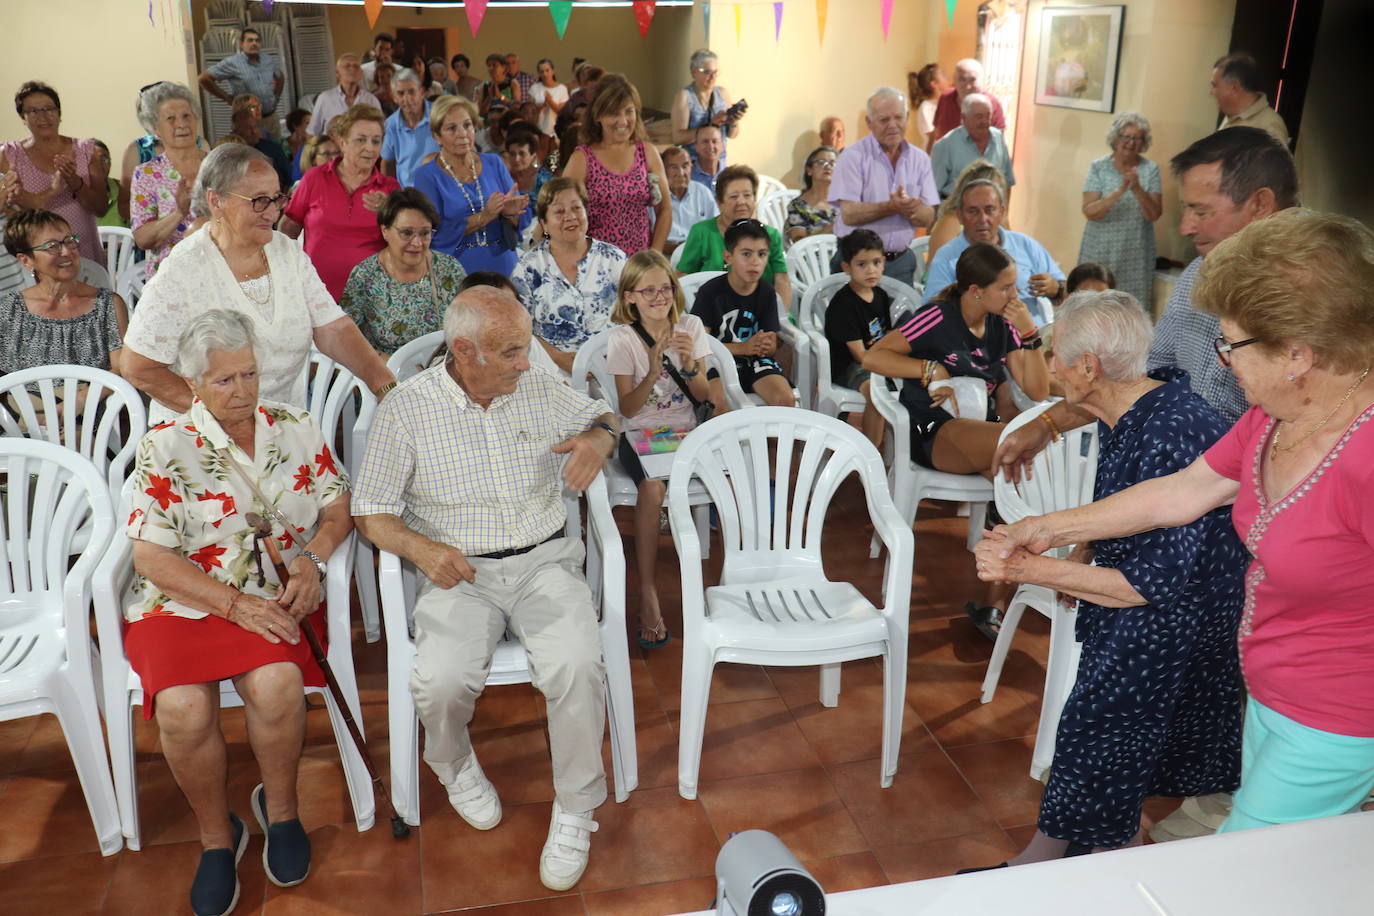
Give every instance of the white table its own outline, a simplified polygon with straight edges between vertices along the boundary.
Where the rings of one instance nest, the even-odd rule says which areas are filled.
[[[1264,916],[1367,916],[1374,913],[1374,883],[1369,866],[1374,857],[1374,812],[1193,839],[980,873],[862,889],[828,895],[826,916],[969,916],[974,913],[1001,916]],[[711,916],[712,910],[690,916]]]

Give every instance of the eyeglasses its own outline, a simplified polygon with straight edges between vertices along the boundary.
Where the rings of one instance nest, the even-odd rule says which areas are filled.
[[[822,159],[812,162],[813,166],[833,170],[836,166],[836,160],[828,160]]]
[[[1231,367],[1231,361],[1230,352],[1236,349],[1260,342],[1259,338],[1254,337],[1233,343],[1227,342],[1223,336],[1217,336],[1212,343],[1217,356],[1221,364],[1227,368]]]
[[[272,207],[284,208],[290,200],[290,194],[279,193],[275,196],[265,196],[249,197],[233,192],[227,192],[230,196],[249,201],[254,212],[260,214]]]
[[[705,76],[712,77],[716,76],[719,72],[718,69],[709,69],[697,68],[697,72]]]
[[[428,242],[434,234],[432,229],[419,230],[406,228],[392,229],[401,239],[407,242],[417,239],[423,242]]]
[[[58,253],[64,248],[74,251],[79,250],[80,236],[74,233],[62,239],[49,241],[40,245],[30,247],[25,251],[30,252]]]
[[[647,287],[631,291],[637,295],[649,300],[668,299],[673,297],[674,287],[670,284],[657,287]]]
[[[54,115],[59,113],[60,109],[53,106],[46,106],[44,107],[26,109],[22,112],[24,117],[43,116]]]

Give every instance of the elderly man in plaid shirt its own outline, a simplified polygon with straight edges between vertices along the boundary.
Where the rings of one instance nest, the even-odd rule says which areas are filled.
[[[549,834],[540,859],[540,880],[554,891],[575,886],[586,867],[595,810],[608,794],[600,750],[605,723],[602,649],[592,597],[579,571],[585,554],[582,541],[563,537],[565,512],[560,490],[588,486],[618,441],[616,421],[607,404],[572,390],[547,373],[531,369],[526,355],[531,335],[530,315],[505,291],[481,287],[462,292],[449,306],[444,322],[451,358],[399,384],[379,406],[357,483],[352,510],[359,528],[375,545],[411,561],[423,574],[414,613],[417,656],[410,686],[426,733],[425,759],[445,786],[454,809],[473,827],[487,831],[501,821],[501,802],[474,755],[467,729],[497,642],[509,628],[527,649],[534,684],[545,696],[556,794]]]

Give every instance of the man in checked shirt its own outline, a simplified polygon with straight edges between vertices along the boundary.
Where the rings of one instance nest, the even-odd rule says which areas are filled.
[[[540,859],[540,880],[553,890],[575,886],[586,867],[595,810],[608,794],[601,754],[605,707],[602,648],[591,593],[580,572],[585,550],[580,540],[564,538],[563,485],[580,490],[589,485],[618,441],[617,423],[607,404],[578,393],[543,371],[531,370],[526,356],[531,334],[530,314],[506,291],[477,286],[460,294],[447,309],[444,328],[451,359],[400,383],[379,406],[357,482],[353,510],[358,526],[375,545],[411,561],[423,574],[414,611],[416,658],[410,685],[426,735],[424,758],[445,785],[453,808],[473,827],[488,831],[501,821],[501,804],[473,752],[467,727],[484,685],[494,648],[508,627],[520,640],[529,656],[534,685],[545,695],[556,794],[548,838]]]

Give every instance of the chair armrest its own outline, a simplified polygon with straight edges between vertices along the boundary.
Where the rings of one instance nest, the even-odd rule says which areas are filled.
[[[886,487],[865,487],[868,512],[874,527],[875,534],[887,549],[889,560],[884,571],[883,591],[884,597],[884,613],[905,617],[909,614],[914,556],[914,533],[896,508]]]
[[[116,660],[128,664],[123,647],[123,610],[120,596],[127,596],[135,578],[132,555],[132,543],[122,529],[116,531],[108,547],[92,575],[92,597],[96,621],[98,642],[102,658],[107,660],[103,666],[104,670],[116,670],[122,666],[110,667],[109,660]]]
[[[910,417],[898,398],[898,392],[889,390],[887,383],[889,378],[873,372],[870,378],[870,397],[875,409],[893,429],[892,443],[894,451],[893,467],[903,469],[907,467],[910,461]]]
[[[354,559],[355,531],[351,533],[337,546],[327,562],[325,580],[323,584],[326,607],[329,644],[328,655],[334,657],[336,644],[345,647],[351,660],[351,613],[350,590]]]
[[[625,599],[626,566],[621,536],[611,511],[604,473],[598,474],[585,493],[588,519],[587,536],[590,546],[596,546],[595,554],[600,560],[600,569],[587,571],[599,576],[601,600],[601,626],[623,634],[626,614]]]

